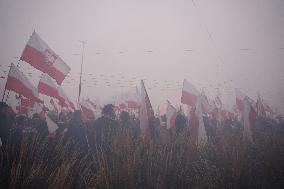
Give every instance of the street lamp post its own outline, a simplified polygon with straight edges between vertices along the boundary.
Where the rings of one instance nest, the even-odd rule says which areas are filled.
[[[84,59],[84,55],[85,45],[87,42],[86,40],[81,41],[80,39],[79,41],[82,45],[82,49],[81,60],[81,64],[80,75],[79,90],[77,103],[79,108],[80,97],[81,93],[82,82],[81,84],[82,78],[82,71]]]

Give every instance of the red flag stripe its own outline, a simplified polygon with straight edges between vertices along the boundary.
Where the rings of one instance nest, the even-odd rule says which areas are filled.
[[[191,106],[195,106],[197,99],[198,98],[194,95],[185,91],[182,91],[181,103],[186,104]]]

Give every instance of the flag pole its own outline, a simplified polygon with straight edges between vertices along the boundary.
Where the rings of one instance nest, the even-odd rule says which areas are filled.
[[[4,91],[2,98],[2,102],[4,102],[4,98],[6,91],[7,82],[8,78],[11,68],[12,62],[9,67],[11,67],[9,69],[8,76],[7,77],[5,86]],[[9,95],[9,91],[8,90],[8,94],[7,94],[5,102],[6,102]]]
[[[81,61],[80,76],[79,89],[78,96],[77,105],[79,109],[79,105],[81,92],[82,82],[81,84],[82,76],[82,71],[84,59],[84,55],[85,45],[87,42],[86,40],[82,41],[80,40],[78,41],[82,44],[82,48]]]
[[[5,86],[4,91],[2,96],[2,100],[1,101],[3,102],[6,91],[6,87]]]

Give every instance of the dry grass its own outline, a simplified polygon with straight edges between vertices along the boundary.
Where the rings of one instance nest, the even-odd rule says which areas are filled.
[[[41,138],[35,133],[24,133],[19,149],[11,140],[0,152],[0,168],[1,187],[6,183],[8,188],[125,188],[250,188],[284,188],[284,137],[283,126],[273,122],[258,122],[253,132],[255,144],[251,145],[243,144],[241,132],[233,130],[225,130],[224,142],[211,142],[199,148],[191,144],[187,135],[172,137],[166,134],[161,142],[146,144],[141,137],[134,137],[133,129],[118,128],[100,145],[95,143],[94,135],[88,135],[91,142],[89,150],[69,138],[56,141]]]

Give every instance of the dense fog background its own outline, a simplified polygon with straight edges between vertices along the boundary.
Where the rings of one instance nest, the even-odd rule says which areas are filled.
[[[165,100],[169,99],[175,104],[180,102],[182,81],[185,77],[200,89],[204,88],[211,98],[216,95],[219,89],[223,102],[231,107],[235,101],[234,89],[238,88],[255,99],[258,91],[268,103],[284,112],[284,0],[194,0],[86,0],[82,1],[68,0],[51,0],[47,1],[37,0],[0,0],[0,75],[6,77],[8,72],[8,65],[12,62],[16,63],[30,35],[35,30],[49,45],[71,68],[70,76],[63,82],[63,87],[74,102],[77,98],[81,56],[81,45],[77,40],[87,40],[83,70],[83,97],[98,98],[103,102],[113,101],[114,97],[124,91],[133,90],[135,86],[140,84],[140,79],[144,79],[151,100],[154,106],[165,104]],[[31,68],[27,63],[21,62],[21,70],[37,85],[40,73]],[[2,94],[6,79],[1,78],[0,85]]]

